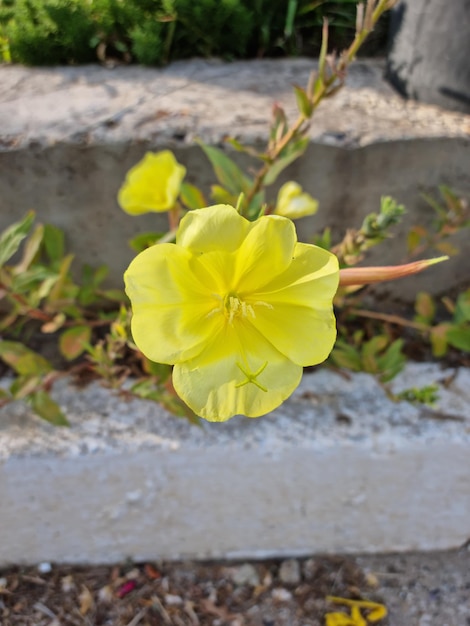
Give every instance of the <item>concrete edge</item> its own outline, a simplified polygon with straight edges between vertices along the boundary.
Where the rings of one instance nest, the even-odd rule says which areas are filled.
[[[107,563],[130,558],[134,560],[159,559],[259,558],[318,553],[373,553],[397,551],[446,549],[462,545],[469,537],[470,416],[469,411],[470,370],[460,370],[449,389],[442,382],[450,375],[435,365],[411,365],[396,386],[441,381],[441,409],[463,420],[424,418],[421,410],[405,403],[392,404],[372,377],[358,374],[349,381],[324,369],[306,376],[294,396],[272,415],[256,420],[235,418],[225,425],[209,424],[202,429],[194,428],[148,403],[124,403],[98,387],[78,392],[64,386],[55,397],[71,411],[72,429],[57,431],[29,416],[20,406],[0,413],[3,430],[0,434],[0,488],[2,541],[0,565],[46,561],[77,563]]]

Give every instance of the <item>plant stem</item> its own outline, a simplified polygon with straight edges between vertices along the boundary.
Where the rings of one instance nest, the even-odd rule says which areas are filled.
[[[290,142],[297,138],[303,124],[307,122],[302,134],[306,134],[309,128],[311,118],[315,110],[323,99],[329,95],[329,91],[337,80],[341,81],[334,90],[341,88],[344,84],[344,73],[355,57],[358,51],[382,14],[394,4],[391,0],[380,0],[376,7],[372,10],[375,0],[369,0],[365,19],[361,29],[356,35],[351,45],[341,57],[329,78],[323,81],[321,87],[314,96],[312,100],[312,109],[309,118],[302,113],[287,132],[275,145],[269,155],[269,162],[263,165],[256,174],[251,189],[247,192],[244,206],[248,208],[254,197],[261,189],[271,166]]]

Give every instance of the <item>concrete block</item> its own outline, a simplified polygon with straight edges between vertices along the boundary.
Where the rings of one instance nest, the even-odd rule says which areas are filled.
[[[71,429],[56,429],[32,416],[22,404],[7,406],[0,411],[0,564],[47,562],[99,563],[127,559],[229,558],[443,549],[462,545],[469,537],[470,479],[470,370],[442,370],[435,364],[413,364],[394,383],[396,389],[438,381],[440,388],[440,413],[431,414],[421,407],[390,401],[381,386],[370,375],[360,374],[345,377],[324,368],[306,376],[292,397],[273,414],[254,420],[238,417],[224,424],[204,424],[201,429],[169,414],[152,403],[125,400],[96,384],[79,391],[65,381],[53,392],[72,423]]]
[[[315,63],[308,59],[285,59],[227,63],[197,60],[174,64],[162,70],[122,66],[112,70],[94,66],[30,69],[17,66],[0,66],[0,229],[5,227],[34,207],[40,219],[65,229],[70,250],[94,265],[105,263],[111,267],[110,282],[122,286],[122,273],[133,255],[126,241],[139,232],[165,229],[165,216],[153,214],[133,218],[119,211],[115,197],[126,172],[148,150],[171,148],[188,170],[188,180],[208,190],[214,179],[209,163],[195,142],[196,136],[211,145],[221,145],[228,133],[251,145],[263,145],[267,135],[270,112],[275,101],[284,106],[291,120],[297,115],[291,84],[305,84]],[[378,210],[381,195],[390,194],[407,206],[409,213],[394,240],[370,256],[371,263],[399,262],[404,257],[405,235],[411,223],[429,224],[434,214],[419,194],[435,191],[438,185],[446,184],[463,194],[470,194],[470,115],[443,111],[437,107],[403,101],[383,79],[384,61],[361,61],[352,66],[344,91],[318,108],[310,133],[311,143],[303,158],[288,168],[268,194],[274,200],[279,186],[288,179],[296,179],[321,202],[318,215],[297,221],[300,238],[309,241],[314,233],[329,225],[338,239],[348,227],[359,226],[367,213]],[[424,289],[437,293],[468,281],[468,271],[458,257],[429,273],[382,288],[382,293],[412,301],[417,290]],[[246,156],[234,153],[232,157],[244,167],[254,166]],[[470,253],[468,236],[460,239],[464,256]]]

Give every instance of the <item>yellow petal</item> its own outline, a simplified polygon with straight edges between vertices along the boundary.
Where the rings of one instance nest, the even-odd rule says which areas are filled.
[[[198,254],[216,251],[233,252],[237,250],[248,233],[254,225],[244,218],[231,206],[223,204],[190,211],[181,221],[176,238],[176,243]]]
[[[269,281],[271,277],[279,275],[286,270],[291,262],[296,242],[296,232],[293,222],[286,218],[269,215],[261,218],[253,223],[253,227],[240,246],[237,255],[237,263],[235,281],[235,289],[242,295],[258,290]]]
[[[335,612],[325,614],[325,626],[367,626],[362,617],[359,619],[363,620],[358,622],[358,621],[355,617],[349,616],[344,613]]]
[[[283,185],[279,191],[276,206],[274,214],[284,216],[293,219],[315,214],[318,209],[318,201],[316,200],[307,193],[302,191],[302,187],[297,183],[290,181]]]
[[[260,293],[269,293],[271,299],[285,301],[288,294],[291,301],[307,305],[310,300],[309,283],[314,280],[317,285],[321,285],[322,299],[331,301],[337,290],[339,278],[339,266],[337,258],[332,253],[317,246],[301,243],[295,245],[292,261],[289,266],[283,273],[276,276],[264,285]]]
[[[152,211],[156,212],[167,211],[173,207],[180,191],[181,184],[186,172],[185,167],[179,164],[171,151],[166,150],[158,153],[148,152],[141,161],[134,166],[128,173],[125,181],[118,193],[118,203],[125,212],[133,215],[137,215]]]
[[[327,307],[323,301],[319,307],[315,309],[315,288],[313,284],[312,293],[313,307],[276,303],[270,308],[258,305],[253,307],[255,311],[255,318],[250,321],[277,349],[298,365],[307,366],[315,365],[324,361],[328,356],[333,348],[336,338],[336,325],[331,303]]]
[[[247,301],[254,313],[250,321],[276,348],[294,362],[303,366],[314,365],[324,361],[332,350],[336,337],[336,329],[332,306],[332,300],[338,285],[338,263],[336,257],[323,249],[306,244],[297,244],[291,265],[284,273],[274,279]]]
[[[241,322],[233,325],[226,324],[198,356],[186,362],[175,365],[173,372],[173,384],[178,394],[194,412],[209,421],[219,422],[224,421],[237,414],[253,417],[264,415],[279,406],[294,390],[299,384],[302,374],[302,368],[290,361],[261,336],[250,324]]]
[[[223,322],[223,316],[210,315],[212,310],[219,304],[211,294],[211,278],[200,268],[190,252],[172,244],[157,244],[139,254],[131,263],[125,274],[126,291],[132,303],[133,312],[132,325],[132,332],[134,340],[139,349],[151,360],[163,363],[174,363],[191,357],[200,352]]]

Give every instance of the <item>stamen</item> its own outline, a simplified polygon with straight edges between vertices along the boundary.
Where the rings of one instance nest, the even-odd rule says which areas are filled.
[[[254,306],[263,306],[269,309],[273,310],[274,308],[272,305],[263,301],[256,301],[255,303],[254,301]]]
[[[255,306],[263,306],[269,309],[273,309],[273,306],[263,301],[256,301],[252,304],[250,304],[241,299],[235,294],[231,294],[229,293],[223,298],[217,294],[211,294],[222,303],[220,307],[216,307],[205,317],[209,317],[218,312],[223,312],[228,321],[228,323],[232,325],[237,317],[241,317],[246,318],[250,317],[256,319]]]

